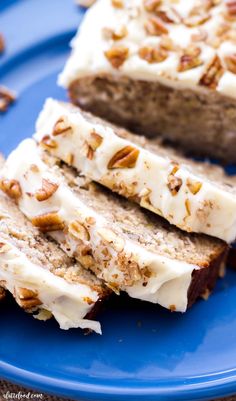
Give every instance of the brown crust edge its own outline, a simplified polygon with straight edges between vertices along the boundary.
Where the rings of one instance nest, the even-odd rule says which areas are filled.
[[[226,263],[229,250],[229,247],[225,245],[221,250],[221,252],[214,257],[209,264],[208,267],[202,268],[198,270],[194,270],[192,274],[192,280],[190,286],[188,290],[188,308],[190,308],[198,298],[202,296],[208,292],[211,292],[214,288],[218,277],[222,276],[222,270]]]

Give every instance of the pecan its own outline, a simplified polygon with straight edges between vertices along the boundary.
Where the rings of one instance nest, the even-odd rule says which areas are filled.
[[[45,149],[56,149],[58,146],[57,142],[55,140],[51,139],[49,135],[47,135],[43,137],[40,143]]]
[[[102,143],[103,141],[103,137],[96,132],[94,131],[92,131],[90,135],[89,144],[91,148],[95,151]]]
[[[231,1],[227,1],[226,4],[228,15],[231,17],[236,17],[236,0],[229,0]]]
[[[199,57],[201,50],[199,47],[190,46],[188,49],[185,49],[184,53],[180,58],[179,64],[178,67],[178,71],[181,72],[187,71],[187,70],[195,68],[203,64],[203,62]]]
[[[123,25],[122,26],[116,29],[108,28],[103,28],[102,32],[105,39],[120,40],[127,36],[128,32],[127,28]]]
[[[144,3],[144,9],[149,12],[156,12],[159,8],[162,2],[162,0],[144,0],[143,5]]]
[[[209,12],[210,8],[209,5],[210,3],[206,0],[205,0],[198,5],[194,6],[192,10],[190,12],[187,18],[184,19],[184,22],[186,26],[191,27],[195,27],[203,24],[209,20],[211,16],[211,14]]]
[[[73,235],[74,237],[79,239],[83,241],[89,241],[90,237],[89,231],[87,229],[84,225],[77,221],[74,221],[69,224],[68,229],[69,233]]]
[[[99,229],[98,232],[99,236],[106,242],[110,244],[112,248],[118,252],[122,252],[124,248],[125,243],[124,239],[120,237],[115,233],[112,230],[105,228],[101,229]]]
[[[171,38],[167,35],[162,35],[161,39],[160,40],[160,47],[163,49],[171,51],[178,50],[178,46],[174,44],[174,43]]]
[[[42,215],[39,215],[31,219],[32,224],[40,229],[40,231],[44,232],[64,230],[64,223],[60,216],[59,216],[57,212],[50,212]]]
[[[76,258],[83,266],[84,267],[87,269],[90,269],[93,265],[94,267],[95,261],[92,255],[78,255],[80,256],[76,256]]]
[[[179,170],[179,166],[177,165],[175,165],[172,170],[168,176],[168,180],[167,184],[168,188],[170,191],[172,195],[172,196],[176,196],[178,193],[182,185],[182,179],[178,177],[175,176],[176,172]]]
[[[57,136],[63,134],[70,134],[74,131],[72,131],[72,127],[69,124],[68,117],[66,116],[61,116],[57,121],[54,126],[53,129],[52,134],[53,136]]]
[[[4,38],[2,34],[0,34],[0,53],[3,53],[5,49],[5,42]]]
[[[59,186],[59,185],[50,181],[46,179],[43,179],[42,182],[42,188],[36,191],[35,196],[36,198],[39,202],[47,200],[56,192]]]
[[[233,54],[226,56],[224,60],[228,70],[234,74],[236,74],[236,53],[234,54]]]
[[[129,53],[129,49],[127,47],[121,46],[115,46],[117,47],[112,47],[112,48],[108,50],[104,53],[107,59],[111,64],[113,67],[117,69],[122,66],[125,61],[128,57]]]
[[[123,0],[111,0],[112,6],[115,8],[122,8],[124,7],[124,3]]]
[[[114,154],[114,155],[110,160],[107,167],[108,169],[123,168],[131,168],[135,167],[139,154],[139,150],[132,146],[126,146]]]
[[[5,297],[6,293],[4,288],[0,287],[0,301]]]
[[[89,305],[95,304],[94,303],[94,301],[89,297],[83,297],[83,301]]]
[[[11,198],[16,200],[20,198],[22,194],[22,192],[20,184],[17,180],[11,179],[4,179],[0,180],[0,189],[5,193]]]
[[[155,14],[164,22],[167,23],[173,23],[177,24],[181,22],[181,18],[177,11],[172,7],[165,10],[157,10]]]
[[[217,54],[211,63],[208,67],[207,70],[200,80],[199,83],[200,85],[209,87],[210,89],[214,89],[217,87],[218,83],[224,72],[224,68],[223,67],[220,59],[218,55]]]
[[[186,199],[185,202],[185,206],[187,213],[188,216],[192,215],[191,214],[190,203],[189,199]]]
[[[31,309],[42,304],[42,302],[38,299],[38,295],[37,291],[33,291],[25,288],[17,288],[15,290],[17,301],[21,307],[27,310],[27,309]]]
[[[196,195],[200,190],[202,186],[202,183],[198,181],[193,181],[189,179],[187,179],[186,184],[188,188],[193,195]]]
[[[2,86],[0,88],[0,112],[4,112],[7,111],[8,107],[15,101],[16,97],[16,95],[11,91],[7,88]]]
[[[148,17],[150,18],[145,22],[144,27],[147,33],[148,34],[154,36],[160,36],[163,34],[167,34],[168,32],[168,30],[160,18],[153,16],[152,17]]]
[[[138,53],[140,57],[141,58],[145,60],[149,63],[158,63],[164,61],[168,56],[168,52],[163,48],[159,46],[153,47],[155,46],[146,46],[141,48],[140,48]]]
[[[6,244],[7,243],[0,242],[0,253],[4,253],[9,251],[11,249],[10,245]]]

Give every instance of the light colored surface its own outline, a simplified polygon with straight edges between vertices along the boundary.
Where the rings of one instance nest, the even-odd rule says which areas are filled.
[[[142,206],[164,217],[171,223],[186,231],[203,233],[219,238],[228,242],[233,242],[236,237],[236,202],[235,179],[225,175],[222,169],[217,166],[206,166],[202,163],[196,164],[180,158],[161,147],[150,146],[151,150],[144,148],[133,142],[131,138],[125,139],[118,136],[110,126],[89,120],[78,109],[69,107],[62,103],[48,99],[37,121],[35,138],[39,143],[47,134],[58,145],[48,149],[52,154],[73,166],[90,178],[127,197],[136,196]],[[131,168],[116,168],[112,169],[108,167],[110,161],[116,153],[127,146],[131,146],[140,151],[135,165]],[[101,141],[97,149],[93,151],[92,157],[88,157],[88,146],[92,141],[92,133],[98,134]],[[181,188],[173,194],[167,185],[170,178],[181,180]],[[63,119],[63,127],[68,129],[64,133],[54,136],[54,128],[59,119]],[[191,192],[190,186],[200,186],[199,192],[195,193]],[[171,172],[177,167],[178,171],[171,176]]]
[[[125,271],[121,271],[117,265],[117,259],[121,256],[138,264],[140,269],[148,268],[151,272],[151,277],[146,278],[147,284],[143,287],[143,280],[137,281],[134,285],[122,287],[130,296],[156,303],[168,308],[174,305],[177,311],[185,311],[187,307],[187,296],[193,270],[200,267],[180,260],[172,259],[157,253],[151,252],[141,245],[118,232],[111,231],[111,225],[109,220],[86,205],[65,183],[57,168],[49,168],[41,159],[40,150],[33,140],[29,139],[22,142],[19,146],[9,157],[1,173],[3,179],[16,179],[20,184],[22,191],[22,195],[18,202],[21,211],[30,219],[54,211],[60,216],[69,230],[49,233],[61,244],[65,243],[63,249],[70,255],[76,255],[77,246],[81,244],[81,240],[70,234],[70,224],[76,222],[88,225],[89,235],[88,245],[92,247],[93,255],[98,255],[101,264],[104,260],[103,251],[109,251],[110,257],[106,263],[106,268],[101,269],[99,277],[110,283],[121,285]],[[41,187],[43,178],[58,184],[58,189],[51,198],[43,202],[38,202],[34,196],[30,196]],[[104,242],[104,236],[113,234],[112,238]],[[32,169],[32,165],[36,165],[37,169]],[[84,223],[92,220],[92,224]],[[167,245],[163,243],[164,248]]]
[[[98,0],[87,13],[76,37],[73,41],[73,53],[59,79],[60,84],[67,87],[76,79],[92,75],[108,73],[127,76],[133,79],[149,80],[158,81],[166,85],[179,88],[194,88],[198,90],[209,90],[199,84],[217,54],[220,58],[224,73],[214,89],[221,93],[234,98],[236,97],[236,65],[234,73],[229,70],[226,58],[235,54],[236,50],[235,32],[236,24],[236,19],[230,16],[225,1],[220,0],[218,5],[214,6],[205,12],[201,3],[196,19],[203,14],[207,22],[190,26],[186,21],[199,3],[197,0],[179,0],[175,1],[165,0],[159,8],[169,15],[173,15],[171,10],[175,9],[181,22],[175,23],[160,22],[168,32],[164,35],[173,41],[175,49],[168,52],[168,57],[162,62],[149,63],[139,57],[139,48],[146,46],[160,46],[161,35],[153,36],[147,34],[144,25],[153,14],[148,12],[144,9],[143,0],[123,0],[124,7],[118,8],[114,7],[111,0]],[[194,68],[190,68],[183,72],[179,71],[180,58],[186,54],[189,47],[193,42],[192,36],[204,31],[205,40],[194,42],[194,46],[200,49],[200,65]],[[129,52],[128,57],[119,69],[113,68],[103,53],[116,46],[125,46]],[[109,28],[118,33],[124,25],[128,31],[128,35],[119,40],[107,39],[103,29]],[[218,33],[227,28],[227,33]]]

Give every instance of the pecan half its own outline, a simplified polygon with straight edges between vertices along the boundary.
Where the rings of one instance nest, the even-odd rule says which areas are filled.
[[[228,70],[234,74],[236,74],[236,53],[234,54],[233,54],[226,56],[224,60]]]
[[[57,142],[55,140],[51,139],[52,138],[48,135],[45,135],[42,139],[40,143],[40,145],[46,149],[56,149],[58,146]]]
[[[125,61],[128,57],[129,53],[129,49],[127,47],[121,46],[115,46],[117,47],[112,47],[112,48],[104,52],[105,56],[112,66],[117,69],[122,66]]]
[[[36,198],[39,202],[47,200],[56,192],[59,186],[59,185],[50,181],[46,179],[43,179],[42,182],[42,188],[36,191],[35,196]]]
[[[209,87],[210,89],[214,89],[217,87],[218,83],[224,72],[224,68],[223,67],[220,59],[218,55],[217,54],[211,63],[208,67],[207,70],[200,80],[199,83],[200,85]]]
[[[0,88],[0,112],[4,112],[8,110],[9,106],[15,101],[16,97],[16,95],[11,91],[7,88],[2,86]]]
[[[181,72],[187,71],[187,70],[195,68],[203,64],[203,61],[201,60],[199,56],[201,52],[201,50],[199,47],[191,46],[187,49],[185,49],[184,53],[180,58],[179,64],[178,67],[178,71]]]
[[[42,304],[42,302],[38,299],[38,295],[37,291],[33,291],[25,288],[17,288],[16,290],[15,288],[15,293],[18,304],[25,310],[34,308]]]
[[[161,20],[160,18],[153,16],[151,18],[150,16],[146,22],[145,21],[144,27],[147,33],[148,34],[152,36],[161,36],[162,34],[166,34],[168,33],[168,29],[167,28]]]
[[[209,20],[211,16],[210,12],[209,12],[212,6],[212,2],[209,2],[208,0],[204,0],[199,4],[195,5],[190,12],[187,18],[183,19],[186,26],[191,27],[195,27],[203,24]]]
[[[175,165],[172,170],[168,176],[167,184],[168,188],[170,191],[172,195],[172,196],[176,196],[178,193],[183,183],[181,178],[175,176],[175,175],[179,169],[179,166],[177,165]]]
[[[111,159],[108,164],[107,168],[109,169],[122,168],[131,168],[135,167],[139,154],[139,150],[136,148],[132,146],[127,146],[115,153],[115,154]]]
[[[5,49],[5,41],[3,36],[0,32],[0,53],[3,53]]]
[[[17,180],[11,179],[3,179],[1,180],[0,181],[0,189],[11,198],[17,200],[21,197],[22,193],[21,187],[19,182]]]
[[[168,56],[168,51],[163,48],[159,46],[153,47],[155,46],[146,46],[141,48],[140,48],[138,53],[140,57],[141,58],[145,60],[149,63],[156,63],[163,62]]]
[[[143,2],[144,8],[146,11],[151,12],[156,12],[159,8],[162,2],[162,0],[144,0]]]
[[[40,229],[40,231],[45,232],[56,231],[63,230],[65,225],[63,221],[57,212],[50,212],[32,218],[31,221],[33,225]]]
[[[63,134],[70,134],[74,131],[72,131],[72,127],[70,126],[68,117],[66,116],[61,116],[57,121],[54,126],[53,129],[52,134],[53,136],[57,136]]]

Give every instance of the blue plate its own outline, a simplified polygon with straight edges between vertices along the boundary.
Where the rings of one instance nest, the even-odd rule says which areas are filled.
[[[18,308],[11,299],[0,305],[0,377],[40,390],[81,400],[146,400],[202,400],[236,393],[236,273],[228,271],[226,277],[218,282],[216,290],[207,302],[199,301],[184,315],[171,313],[157,306],[133,300],[124,297],[113,299],[101,316],[103,336],[93,335],[85,337],[80,330],[60,331],[54,321],[43,323],[35,320]],[[46,97],[66,98],[64,91],[56,86],[56,78],[68,55],[68,43],[83,16],[83,11],[74,5],[72,0],[33,0],[9,1],[0,0],[0,29],[6,37],[7,51],[0,59],[0,82],[19,92],[19,98],[15,105],[4,115],[0,117],[0,149],[6,154],[16,146],[19,141],[33,133],[35,119]]]

